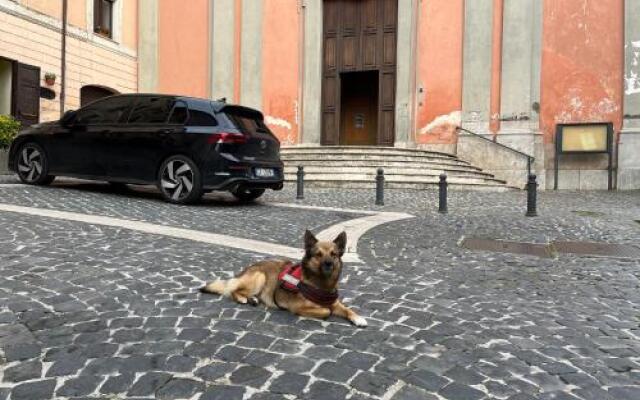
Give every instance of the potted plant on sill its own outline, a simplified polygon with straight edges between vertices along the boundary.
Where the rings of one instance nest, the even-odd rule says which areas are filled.
[[[50,72],[46,72],[44,76],[45,83],[49,86],[53,86],[55,82],[56,78],[56,74]]]
[[[14,119],[13,117],[5,115],[0,115],[0,175],[9,173],[7,168],[8,152],[8,147],[16,136],[20,128],[20,122]]]

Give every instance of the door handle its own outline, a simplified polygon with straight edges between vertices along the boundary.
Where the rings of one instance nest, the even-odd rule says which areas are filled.
[[[156,131],[162,135],[167,135],[175,132],[173,131],[175,130],[168,128],[164,128],[166,129],[158,129],[160,130]]]

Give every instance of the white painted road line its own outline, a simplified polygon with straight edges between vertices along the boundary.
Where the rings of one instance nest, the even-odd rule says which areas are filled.
[[[0,203],[0,211],[11,212],[30,215],[85,223],[89,224],[122,228],[135,231],[184,239],[238,249],[258,253],[290,258],[298,261],[303,255],[303,250],[287,246],[249,239],[200,231],[154,224],[146,222],[136,221],[110,217],[71,212],[20,206]]]
[[[390,212],[381,212],[375,214],[338,223],[333,225],[316,235],[319,240],[333,240],[340,232],[345,231],[347,235],[347,253],[357,254],[357,247],[359,239],[363,235],[369,230],[379,225],[386,223],[415,217],[411,214]]]
[[[142,222],[110,217],[70,212],[19,206],[0,203],[0,211],[6,211],[106,226],[118,227],[148,233],[185,239],[264,254],[289,258],[297,260],[303,256],[303,250],[288,246],[232,236]],[[272,202],[264,205],[287,208],[327,211],[358,214],[366,216],[335,224],[317,234],[320,240],[332,240],[344,230],[347,234],[347,250],[343,258],[344,262],[362,263],[357,253],[357,245],[361,235],[381,224],[415,217],[410,214],[391,212],[386,212],[306,205],[294,203],[286,203]],[[26,187],[22,184],[1,184],[0,187]]]

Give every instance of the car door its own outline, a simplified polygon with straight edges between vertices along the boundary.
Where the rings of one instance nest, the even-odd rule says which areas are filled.
[[[99,172],[96,160],[96,151],[94,147],[96,139],[96,132],[101,129],[99,124],[103,118],[103,113],[100,102],[78,110],[76,119],[71,126],[64,126],[57,124],[53,129],[48,148],[50,154],[53,174],[91,177],[96,176]]]
[[[113,155],[113,162],[110,166],[110,174],[120,177],[131,182],[150,183],[156,180],[157,169],[164,154],[164,149],[171,138],[177,127],[168,124],[169,116],[173,107],[176,102],[175,98],[167,96],[140,96],[136,101],[125,128],[121,134],[117,137],[114,144],[116,148]]]

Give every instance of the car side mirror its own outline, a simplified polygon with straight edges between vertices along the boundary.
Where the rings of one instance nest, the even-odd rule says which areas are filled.
[[[60,124],[64,127],[71,127],[75,124],[77,117],[77,112],[73,110],[68,110],[70,111],[66,111],[60,121]]]

